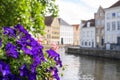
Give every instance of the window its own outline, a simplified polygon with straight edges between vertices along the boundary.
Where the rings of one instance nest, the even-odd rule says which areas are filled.
[[[108,44],[110,41],[110,36],[108,34],[107,39]]]
[[[89,37],[89,31],[87,31],[87,37]]]
[[[104,14],[102,13],[98,14],[101,16]]]
[[[100,25],[100,20],[98,20],[97,24]]]
[[[120,12],[118,12],[117,15],[118,18],[120,18]]]
[[[116,25],[115,22],[112,22],[112,30],[115,30]]]
[[[112,42],[115,43],[115,35],[112,35]]]
[[[99,28],[97,33],[100,34],[100,30]]]
[[[103,24],[103,21],[101,20],[96,20],[96,25],[98,25],[98,26]]]
[[[101,26],[104,26],[105,22],[103,19],[101,24],[103,25]]]
[[[110,19],[111,16],[110,13],[107,13],[107,19]]]
[[[100,25],[100,21],[98,20],[96,20],[96,25]]]
[[[84,42],[82,40],[82,45],[84,45]]]
[[[118,21],[117,24],[118,30],[120,30],[120,21]]]
[[[104,33],[104,29],[102,29],[101,31],[102,35]]]
[[[91,42],[89,42],[89,47],[91,44]]]
[[[99,36],[97,36],[97,43],[101,42],[99,40]]]
[[[115,18],[116,17],[116,13],[112,13],[112,18]]]
[[[92,47],[94,47],[94,42],[92,42]]]
[[[110,31],[110,23],[107,23],[107,31]]]
[[[85,42],[85,46],[87,46],[87,42]]]

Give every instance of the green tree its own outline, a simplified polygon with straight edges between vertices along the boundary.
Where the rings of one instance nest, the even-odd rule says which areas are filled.
[[[4,26],[11,26],[15,25],[19,23],[23,25],[26,29],[32,32],[33,34],[38,33],[44,34],[45,25],[44,22],[44,18],[46,14],[51,14],[49,15],[57,16],[58,10],[58,8],[56,4],[55,5],[55,0],[0,0],[0,28],[2,28]]]

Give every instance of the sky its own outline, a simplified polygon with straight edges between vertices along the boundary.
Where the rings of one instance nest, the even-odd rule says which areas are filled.
[[[118,1],[119,0],[55,0],[58,2],[56,2],[59,7],[59,17],[61,18],[70,24],[79,24],[80,22],[80,20],[87,20],[93,18],[94,18],[94,13],[96,13],[100,5],[101,6],[104,8],[107,8],[114,4],[114,3]]]

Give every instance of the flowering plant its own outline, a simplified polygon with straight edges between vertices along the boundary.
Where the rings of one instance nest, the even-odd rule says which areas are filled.
[[[55,78],[56,80],[60,80],[58,73],[57,65],[60,65],[58,66],[62,67],[62,63],[60,59],[60,55],[55,51],[52,48],[48,50],[44,53],[43,52],[43,46],[40,44],[33,38],[32,37],[24,27],[19,24],[13,27],[4,27],[2,31],[4,33],[0,36],[2,36],[0,39],[0,80],[48,80],[51,76],[51,78]]]

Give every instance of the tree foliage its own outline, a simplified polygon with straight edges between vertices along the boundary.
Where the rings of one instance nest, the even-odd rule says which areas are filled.
[[[0,0],[0,28],[2,29],[3,26],[12,26],[18,24],[18,23],[23,25],[26,29],[30,31],[34,34],[36,33],[40,33],[43,34],[44,32],[45,27],[44,20],[45,15],[48,14],[55,16],[57,16],[58,10],[57,5],[55,5],[55,0]]]

